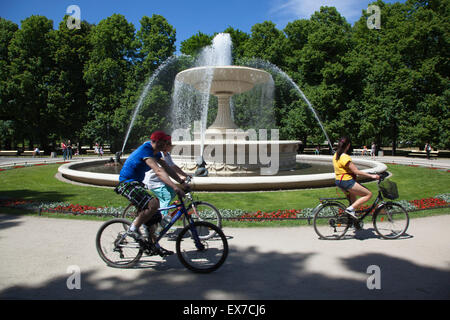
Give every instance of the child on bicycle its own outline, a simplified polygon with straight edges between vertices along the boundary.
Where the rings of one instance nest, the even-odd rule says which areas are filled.
[[[160,208],[168,207],[174,198],[176,194],[173,188],[162,181],[159,177],[153,170],[150,170],[145,173],[145,177],[143,181],[147,188],[151,190],[157,197],[159,201]],[[165,150],[161,152],[162,154],[162,158],[171,169],[182,179],[190,176],[187,174],[173,162],[170,153],[173,147],[171,140],[169,135],[169,139],[167,142]],[[164,219],[171,219],[167,215],[169,210],[165,210],[161,211],[163,222],[171,222]]]
[[[175,172],[161,158],[161,151],[165,150],[167,143],[171,138],[162,131],[156,131],[151,134],[150,141],[146,142],[129,155],[120,172],[118,185],[115,189],[115,192],[127,198],[138,210],[137,218],[132,223],[127,233],[136,240],[142,240],[141,235],[137,232],[142,224],[150,225],[150,239],[156,242],[156,237],[154,233],[154,225],[161,220],[161,214],[156,214],[159,207],[159,202],[157,198],[153,198],[146,190],[142,182],[146,172],[152,169],[155,173],[164,183],[172,188],[179,196],[184,196],[184,187],[183,182]],[[161,255],[171,254],[172,252],[157,246],[156,251]],[[170,176],[182,185],[181,188],[173,183],[169,177]]]
[[[358,169],[352,161],[351,157],[347,153],[352,143],[348,137],[342,137],[339,141],[337,150],[333,157],[333,163],[336,179],[335,181],[336,185],[344,191],[349,199],[350,205],[345,211],[348,214],[357,219],[355,212],[359,207],[370,200],[372,196],[372,192],[360,184],[356,180],[356,176],[364,176],[373,179],[380,179],[378,175],[369,174]],[[359,195],[360,199],[356,199]]]

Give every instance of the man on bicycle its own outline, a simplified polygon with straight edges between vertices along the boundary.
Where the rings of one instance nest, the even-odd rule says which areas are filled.
[[[151,196],[146,190],[142,182],[147,171],[152,169],[155,173],[164,183],[172,188],[176,193],[182,197],[185,195],[183,189],[184,182],[166,163],[162,158],[161,151],[165,150],[170,137],[162,131],[156,131],[151,134],[150,141],[144,143],[129,156],[122,167],[119,177],[119,185],[115,188],[115,192],[125,197],[136,207],[138,211],[136,219],[131,224],[128,234],[136,240],[142,240],[141,235],[137,232],[142,224],[146,224],[149,228],[149,239],[155,243],[156,239],[153,226],[161,220],[161,214],[157,212],[159,205],[159,200]],[[158,246],[155,250],[159,255],[166,255],[174,253]],[[183,188],[181,188],[172,182],[170,177],[181,184]]]

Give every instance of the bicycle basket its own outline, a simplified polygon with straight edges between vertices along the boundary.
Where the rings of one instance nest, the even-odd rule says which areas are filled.
[[[389,180],[385,180],[380,183],[380,189],[384,197],[385,197],[392,200],[397,198],[399,197],[397,185],[395,182]]]

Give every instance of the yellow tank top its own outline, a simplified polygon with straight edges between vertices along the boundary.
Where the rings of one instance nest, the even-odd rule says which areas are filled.
[[[339,160],[336,160],[337,153],[335,153],[333,157],[333,163],[336,179],[337,180],[349,180],[353,179],[352,173],[348,168],[347,166],[352,160],[350,156],[344,153],[340,156]]]

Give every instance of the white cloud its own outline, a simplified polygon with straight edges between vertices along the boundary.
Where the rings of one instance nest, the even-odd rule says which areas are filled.
[[[373,2],[374,1],[362,0],[364,1],[358,0],[272,0],[271,9],[270,13],[275,17],[284,21],[291,21],[297,19],[309,19],[310,17],[315,11],[319,11],[321,6],[326,6],[335,7],[340,14],[345,17],[348,22],[352,23],[357,20],[358,20],[362,13],[362,9],[367,9],[368,3]]]

